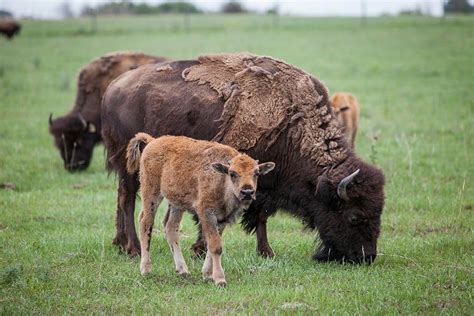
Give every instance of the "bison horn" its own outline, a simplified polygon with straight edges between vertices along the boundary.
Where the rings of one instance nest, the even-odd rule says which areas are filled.
[[[87,123],[85,119],[84,118],[81,113],[78,113],[78,117],[82,124],[84,129],[87,127]]]
[[[52,122],[53,124],[52,119],[52,115],[54,114],[50,113],[49,120],[49,126],[52,126]]]
[[[358,173],[359,173],[360,169],[357,169],[355,172],[348,176],[342,179],[339,183],[337,189],[337,193],[340,198],[346,201],[349,201],[349,198],[347,194],[347,187],[353,180]]]

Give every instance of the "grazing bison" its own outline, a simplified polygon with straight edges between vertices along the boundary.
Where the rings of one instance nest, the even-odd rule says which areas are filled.
[[[227,224],[232,224],[242,211],[248,208],[255,196],[258,176],[270,172],[275,166],[272,162],[260,164],[246,154],[242,154],[231,147],[214,142],[201,141],[181,136],[163,136],[156,139],[145,133],[139,133],[130,141],[127,152],[127,170],[131,175],[139,171],[143,204],[140,216],[140,226],[141,258],[140,270],[143,275],[151,272],[150,245],[156,209],[165,197],[170,203],[169,212],[164,221],[167,239],[174,258],[176,270],[180,275],[190,274],[179,245],[179,226],[184,213],[187,209],[198,216],[208,247],[205,261],[202,269],[203,277],[214,281],[216,285],[225,286],[226,282],[221,263],[222,245],[221,235]]]
[[[162,135],[182,135],[199,139],[219,141],[264,161],[272,160],[276,163],[275,171],[260,181],[256,199],[243,215],[242,224],[247,232],[257,232],[257,251],[263,256],[274,256],[267,239],[266,228],[267,218],[279,209],[285,210],[303,219],[308,227],[318,230],[321,243],[314,257],[318,261],[372,262],[376,257],[381,215],[384,204],[384,177],[382,171],[364,162],[355,155],[344,136],[343,131],[329,105],[327,89],[319,80],[288,64],[271,58],[245,54],[202,56],[197,60],[171,62],[160,66],[147,65],[123,75],[111,84],[106,91],[102,108],[102,133],[107,153],[107,168],[119,174],[118,202],[116,222],[117,233],[113,242],[123,247],[131,256],[140,254],[134,223],[135,198],[138,188],[137,174],[129,175],[126,170],[126,149],[129,141],[137,132],[145,132],[156,137]]]
[[[351,145],[353,150],[355,147],[355,141],[358,128],[359,118],[359,104],[356,98],[352,94],[343,92],[338,92],[331,96],[330,101],[331,106],[332,106],[338,120],[344,127],[346,136]]]
[[[16,21],[12,19],[0,19],[0,33],[2,34],[10,40],[11,39],[17,34],[19,33],[21,29],[21,25]]]
[[[125,52],[123,53],[114,53],[106,55],[94,60],[84,67],[79,73],[76,100],[73,109],[67,114],[53,120],[51,114],[49,118],[49,131],[53,135],[56,146],[59,150],[64,163],[65,168],[69,171],[85,170],[89,165],[95,145],[101,141],[101,124],[100,111],[103,94],[110,82],[123,73],[144,64],[163,62],[166,58],[147,55],[135,52]]]

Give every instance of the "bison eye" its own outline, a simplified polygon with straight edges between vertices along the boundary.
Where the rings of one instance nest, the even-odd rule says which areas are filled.
[[[361,223],[362,223],[362,219],[354,215],[352,215],[348,217],[348,220],[351,225],[357,225]]]

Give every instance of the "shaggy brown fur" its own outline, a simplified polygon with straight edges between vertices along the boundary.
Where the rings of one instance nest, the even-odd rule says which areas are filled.
[[[204,57],[197,60],[172,62],[161,67],[144,66],[121,76],[105,92],[102,113],[104,142],[107,152],[108,169],[117,171],[120,177],[117,214],[117,234],[113,242],[120,245],[132,256],[139,253],[133,218],[135,198],[138,187],[137,176],[126,173],[125,151],[129,141],[137,132],[145,132],[157,137],[161,135],[183,135],[198,139],[220,141],[256,157],[277,162],[276,170],[260,182],[256,200],[243,215],[242,224],[248,232],[256,231],[258,252],[266,256],[274,255],[266,237],[266,221],[269,216],[282,209],[302,218],[310,228],[318,229],[323,245],[314,258],[324,261],[331,260],[358,262],[374,260],[384,198],[384,177],[380,170],[363,162],[354,154],[346,140],[342,129],[329,105],[327,90],[323,83],[295,67],[274,59],[247,54],[230,54]],[[357,170],[360,171],[348,181],[342,181]]]
[[[174,258],[176,269],[179,274],[189,274],[188,269],[179,245],[179,227],[183,212],[187,209],[198,216],[208,246],[206,258],[202,270],[204,279],[212,279],[217,285],[225,286],[226,282],[221,263],[222,246],[221,235],[227,223],[233,223],[235,219],[244,210],[248,208],[255,196],[258,175],[267,173],[275,167],[273,163],[259,163],[245,154],[241,154],[233,148],[214,142],[200,141],[185,137],[165,136],[155,139],[144,133],[139,133],[130,141],[127,151],[127,168],[129,173],[133,174],[140,170],[140,180],[142,196],[142,210],[140,214],[141,269],[142,275],[151,272],[151,262],[149,249],[156,210],[163,198],[167,199],[171,207],[164,221],[167,239]]]
[[[272,58],[247,54],[228,54],[199,57],[199,64],[188,68],[182,73],[186,81],[196,81],[200,84],[209,84],[226,102],[221,117],[221,124],[219,132],[214,139],[243,150],[247,150],[254,147],[259,139],[266,139],[268,148],[272,145],[283,131],[290,125],[294,125],[291,131],[291,137],[298,142],[300,151],[303,155],[307,156],[321,166],[330,165],[346,157],[346,150],[333,140],[341,137],[341,131],[332,119],[326,106],[314,107],[315,104],[321,104],[322,99],[327,95],[327,90],[323,89],[323,94],[317,89],[323,86],[308,74],[283,62]]]
[[[137,52],[117,52],[105,55],[94,60],[82,68],[78,76],[77,93],[75,103],[73,109],[66,115],[53,120],[50,115],[50,133],[54,136],[56,145],[59,150],[63,160],[65,168],[70,171],[83,170],[87,168],[91,160],[93,148],[101,139],[101,126],[100,111],[103,94],[110,82],[125,72],[145,64],[164,62],[167,58],[147,55]]]
[[[350,93],[342,92],[338,92],[331,96],[330,103],[333,108],[335,113],[338,120],[344,127],[346,136],[353,149],[355,148],[355,141],[358,128],[359,120],[359,104],[356,98]]]
[[[6,18],[8,19],[0,19],[0,34],[2,34],[10,40],[11,39],[17,34],[21,31],[21,27],[20,23],[10,18]]]

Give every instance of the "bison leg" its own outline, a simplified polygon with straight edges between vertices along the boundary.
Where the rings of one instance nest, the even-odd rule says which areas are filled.
[[[124,209],[125,201],[125,193],[126,191],[125,186],[125,182],[122,178],[119,182],[117,202],[116,221],[116,235],[113,240],[113,244],[119,246],[124,250],[127,244],[127,240],[125,232],[125,223],[124,225],[125,217]]]
[[[267,224],[268,215],[266,211],[260,211],[258,215],[258,220],[256,228],[257,246],[257,253],[262,256],[270,258],[274,257],[274,253],[268,241],[266,224]]]
[[[116,234],[112,244],[119,245],[131,258],[140,254],[140,244],[137,237],[134,221],[134,216],[135,200],[139,185],[136,175],[129,175],[125,173],[120,176],[117,203],[118,201],[116,220]]]
[[[130,257],[134,257],[140,254],[140,243],[137,236],[134,219],[134,215],[136,196],[139,187],[139,183],[136,175],[129,175],[127,174],[124,178],[126,185],[125,205],[124,220],[124,225],[125,231],[127,238],[127,244],[125,250]]]
[[[270,215],[274,213],[261,206],[257,206],[256,203],[252,203],[249,208],[249,209],[244,212],[241,223],[244,229],[247,233],[256,232],[257,242],[257,253],[262,256],[270,258],[274,256],[274,252],[269,244],[267,237],[267,231],[266,226],[267,220]],[[257,201],[264,202],[264,197],[257,197]]]
[[[195,223],[198,228],[198,234],[196,242],[191,246],[191,249],[195,255],[195,256],[200,257],[202,257],[206,252],[207,247],[202,233],[202,228],[199,222],[198,216],[196,214],[192,217],[195,222]]]

